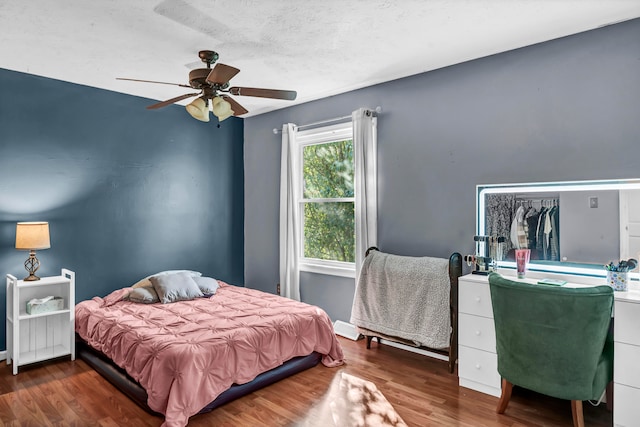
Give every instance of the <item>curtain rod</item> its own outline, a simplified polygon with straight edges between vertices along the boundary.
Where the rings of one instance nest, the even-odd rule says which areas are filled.
[[[340,117],[319,121],[310,123],[298,126],[296,127],[299,129],[307,127],[339,121],[349,119],[353,116],[351,115],[348,115]],[[369,110],[377,114],[381,113],[382,109],[379,105],[373,110]],[[281,129],[274,128],[272,133],[276,134],[281,133]]]

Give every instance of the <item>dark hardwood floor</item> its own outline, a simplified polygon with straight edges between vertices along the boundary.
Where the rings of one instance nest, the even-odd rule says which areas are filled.
[[[542,396],[516,387],[506,412],[503,416],[495,413],[497,398],[458,387],[456,375],[447,373],[447,363],[388,346],[373,344],[371,350],[366,350],[364,342],[340,338],[347,360],[346,365],[338,368],[326,368],[320,365],[230,403],[209,413],[195,416],[190,419],[189,426],[308,426],[317,425],[306,416],[313,413],[312,408],[322,401],[337,373],[342,371],[373,382],[409,426],[459,426],[463,427],[500,426],[572,426],[570,402]],[[0,426],[101,426],[105,427],[126,426],[161,426],[162,418],[147,413],[117,390],[81,360],[72,362],[67,359],[21,367],[17,376],[13,376],[10,367],[3,362],[0,368]],[[592,427],[612,426],[612,413],[607,411],[604,404],[596,407],[584,402],[585,425]]]

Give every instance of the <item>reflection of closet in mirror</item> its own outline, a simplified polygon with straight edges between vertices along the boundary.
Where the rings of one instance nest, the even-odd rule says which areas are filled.
[[[531,249],[531,260],[541,260],[556,261],[560,260],[560,206],[559,193],[537,193],[510,194],[486,194],[485,216],[488,220],[486,227],[489,235],[506,237],[505,259],[514,260],[514,249]]]
[[[544,195],[526,194],[516,196],[516,210],[511,230],[511,239],[514,246],[521,249],[531,249],[530,259],[550,261],[560,261],[560,208],[559,195],[545,193]],[[523,233],[526,239],[521,238]]]

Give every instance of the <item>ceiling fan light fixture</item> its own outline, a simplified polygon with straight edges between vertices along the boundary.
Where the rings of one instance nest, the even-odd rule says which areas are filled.
[[[199,97],[185,107],[188,113],[194,118],[201,121],[205,122],[209,122],[209,112],[207,102],[203,97]]]
[[[209,122],[209,107],[220,122],[232,116],[241,116],[249,112],[232,97],[224,95],[219,96],[218,92],[233,95],[288,100],[295,100],[297,95],[296,91],[246,87],[229,87],[229,81],[241,71],[237,68],[217,62],[212,68],[219,57],[218,53],[207,50],[199,51],[199,58],[206,64],[206,68],[198,68],[189,72],[189,84],[184,84],[119,77],[116,79],[130,81],[170,85],[191,88],[200,92],[184,94],[146,106],[149,111],[165,107],[193,97],[199,97],[185,107],[190,115],[195,119],[205,122]],[[213,101],[210,105],[209,99]]]
[[[212,101],[213,106],[212,108],[213,114],[217,117],[220,122],[224,120],[233,115],[233,111],[231,108],[231,104],[219,96],[215,96]]]

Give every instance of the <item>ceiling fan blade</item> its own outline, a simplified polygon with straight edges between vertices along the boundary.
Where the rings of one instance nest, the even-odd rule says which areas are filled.
[[[247,87],[232,87],[227,91],[233,95],[258,97],[279,99],[290,100],[295,100],[297,95],[296,91],[281,90],[271,89],[251,88]]]
[[[190,94],[187,94],[175,97],[155,104],[146,107],[146,109],[156,109],[164,107],[172,104],[181,100],[200,95],[200,93],[194,93]]]
[[[242,115],[248,113],[248,111],[232,98],[228,96],[222,94],[222,98],[226,101],[230,103],[232,111],[234,112],[234,116],[237,116]]]
[[[227,64],[217,63],[206,78],[207,82],[212,83],[217,83],[222,84],[226,83],[237,74],[241,71],[234,67],[226,65]]]
[[[154,83],[159,84],[172,85],[177,86],[190,88],[191,86],[185,84],[181,84],[164,82],[145,80],[126,78],[115,78],[118,80],[122,80],[140,82]]]

